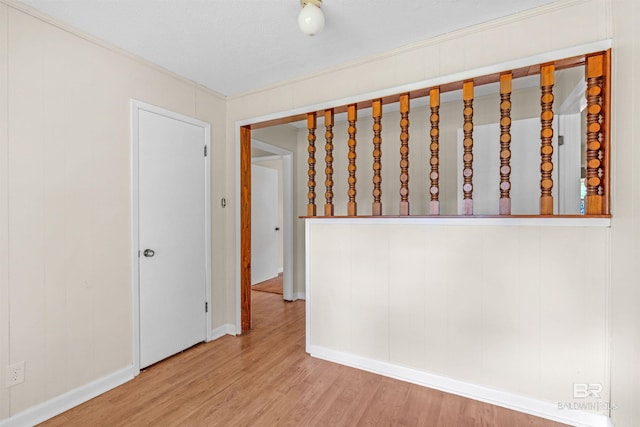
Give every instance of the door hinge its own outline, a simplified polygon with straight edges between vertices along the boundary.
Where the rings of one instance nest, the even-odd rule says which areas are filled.
[[[209,312],[208,311],[208,302],[205,302],[205,313]]]
[[[208,150],[207,151],[207,147],[205,144],[204,149],[204,155],[206,158],[207,154]]]

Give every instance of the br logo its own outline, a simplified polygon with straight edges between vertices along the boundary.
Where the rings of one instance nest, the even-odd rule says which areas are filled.
[[[603,387],[602,384],[596,383],[575,383],[573,386],[573,396],[575,399],[596,398],[601,398],[602,391]]]

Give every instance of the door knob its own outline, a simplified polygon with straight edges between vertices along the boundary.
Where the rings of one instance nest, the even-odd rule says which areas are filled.
[[[147,257],[153,257],[155,254],[154,250],[149,249],[145,249],[143,253],[144,256]]]

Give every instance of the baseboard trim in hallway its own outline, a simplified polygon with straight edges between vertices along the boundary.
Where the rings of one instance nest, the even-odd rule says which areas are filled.
[[[309,345],[306,351],[314,357],[396,379],[468,398],[558,422],[580,427],[611,427],[611,420],[606,416],[578,410],[560,409],[557,404],[534,399],[465,382],[404,367],[393,364],[333,350],[315,345]]]
[[[92,399],[133,379],[134,377],[134,367],[130,366],[113,373],[90,383],[74,389],[54,398],[37,405],[15,415],[7,419],[0,420],[0,427],[17,427],[32,426],[47,420],[68,410]]]

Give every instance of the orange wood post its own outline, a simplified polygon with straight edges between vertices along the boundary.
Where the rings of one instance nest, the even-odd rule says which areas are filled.
[[[463,145],[464,152],[463,157],[463,215],[473,215],[473,113],[474,85],[473,81],[468,81],[463,83],[463,102],[464,106],[463,113],[464,120],[463,129],[464,136]]]
[[[590,215],[604,214],[604,190],[602,177],[604,176],[603,149],[604,136],[603,129],[604,114],[603,107],[603,95],[605,55],[599,54],[586,57],[586,68],[585,66],[587,88],[586,92],[587,104],[587,117],[586,182],[587,192],[585,202],[585,214]]]
[[[409,215],[409,146],[409,117],[410,107],[409,94],[408,93],[400,95],[400,116],[401,114],[400,126],[401,130],[400,135],[400,154],[401,158],[400,163],[400,204],[399,213],[401,216],[405,216]]]
[[[307,118],[308,138],[308,193],[307,216],[316,216],[315,191],[315,174],[316,176],[315,165],[316,161],[315,156],[316,149],[315,144],[316,139],[315,132],[317,125],[317,120],[316,113],[308,113]]]
[[[440,104],[440,88],[435,88],[430,90],[430,107],[431,111],[430,118],[431,125],[430,136],[431,140],[430,149],[431,154],[430,161],[431,170],[430,171],[430,198],[429,215],[440,215],[439,192],[439,126],[440,118],[439,114]]]
[[[554,211],[554,202],[552,194],[553,186],[553,177],[552,179],[553,165],[552,159],[553,151],[553,147],[552,143],[553,135],[553,117],[554,119],[553,104],[554,97],[553,93],[555,66],[552,64],[541,67],[541,80],[540,82],[541,90],[541,163],[540,167],[541,175],[540,185],[541,189],[540,204],[540,215],[553,215]]]
[[[374,174],[372,179],[373,181],[373,186],[372,197],[373,195],[372,212],[373,216],[382,216],[382,205],[381,198],[382,192],[381,187],[382,179],[381,170],[382,166],[381,157],[381,147],[382,139],[381,135],[382,127],[382,99],[377,99],[372,101],[373,133],[373,170]]]
[[[324,206],[324,216],[334,216],[333,193],[333,137],[334,115],[334,109],[327,109],[324,113],[325,137],[325,153],[326,151],[325,160],[325,188],[326,186],[325,196],[326,202]]]
[[[357,143],[356,138],[357,127],[356,129],[357,113],[356,104],[352,104],[347,107],[347,117],[349,125],[348,130],[349,137],[348,144],[349,149],[348,156],[349,163],[348,166],[348,184],[349,188],[348,191],[347,216],[357,216],[356,189],[356,181],[357,183],[356,174],[356,147]]]
[[[510,147],[511,141],[511,135],[510,131],[511,125],[511,111],[512,73],[506,73],[500,76],[500,113],[501,117],[500,122],[500,187],[499,215],[511,215],[511,202],[510,195],[511,185],[510,181],[511,169],[510,163],[511,157],[511,151]]]
[[[251,130],[248,126],[240,127],[240,179],[241,189],[240,212],[241,244],[240,264],[241,272],[241,328],[243,332],[251,329]]]

